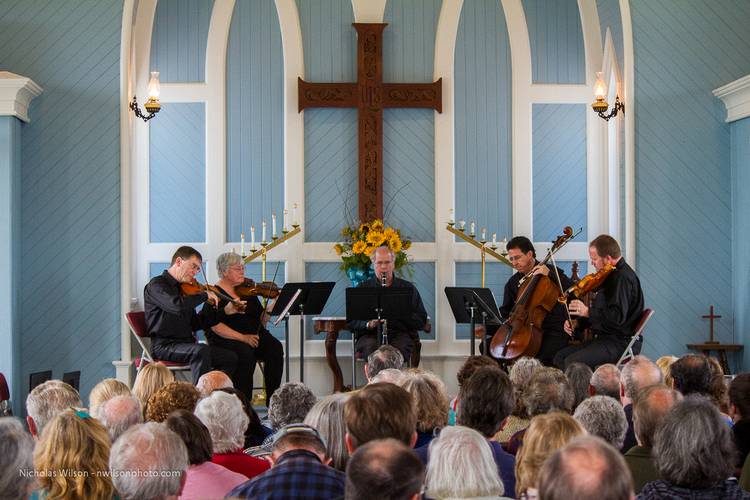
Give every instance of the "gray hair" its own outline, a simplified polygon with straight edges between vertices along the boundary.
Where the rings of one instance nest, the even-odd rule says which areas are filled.
[[[72,407],[83,407],[78,391],[68,384],[59,380],[49,380],[35,387],[29,394],[26,401],[26,408],[28,416],[32,418],[36,427],[36,434],[41,435],[43,428],[58,414],[63,411]]]
[[[372,384],[380,382],[385,382],[394,384],[399,386],[403,385],[404,380],[409,376],[403,371],[398,369],[392,368],[386,368],[386,369],[379,371],[375,376],[370,379],[370,383]]]
[[[221,370],[212,370],[200,376],[196,384],[196,386],[202,397],[208,397],[215,389],[230,388],[235,388],[229,376]]]
[[[657,470],[664,479],[678,486],[694,489],[707,488],[721,482],[733,474],[736,452],[729,427],[720,414],[717,408],[705,397],[693,395],[676,404],[667,415],[656,433],[655,444],[652,453]]]
[[[243,263],[241,256],[236,253],[232,252],[228,252],[222,254],[217,257],[216,264],[217,273],[221,277],[225,276],[230,267],[237,265],[242,265]]]
[[[638,393],[643,388],[663,382],[663,374],[657,365],[645,356],[641,355],[637,355],[622,368],[620,379],[623,387],[624,396],[633,400]]]
[[[636,438],[641,446],[652,448],[654,444],[654,438],[657,430],[663,421],[665,416],[674,405],[678,401],[682,400],[682,395],[678,392],[662,384],[657,384],[645,388],[638,393],[633,405],[633,426]]]
[[[327,456],[333,460],[331,464],[336,470],[345,471],[349,455],[345,443],[346,427],[344,417],[344,406],[349,397],[348,393],[337,393],[322,398],[316,402],[304,419],[304,423],[317,429],[327,444]]]
[[[429,448],[429,461],[427,467],[426,481],[427,495],[434,499],[500,496],[504,495],[504,486],[500,479],[490,444],[479,432],[464,426],[450,426],[444,428],[440,434],[431,441]]]
[[[402,353],[393,346],[387,344],[382,346],[381,346],[370,354],[367,359],[366,370],[366,375],[368,379],[372,379],[379,372],[384,369],[392,368],[401,370],[404,365],[404,359]]]
[[[214,391],[211,395],[199,401],[194,413],[208,429],[210,434],[214,453],[223,453],[232,452],[243,447],[244,441],[244,435],[249,423],[249,419],[244,410],[241,402],[237,396],[221,391]]]
[[[622,448],[628,425],[624,410],[620,402],[606,396],[594,396],[583,401],[575,411],[574,416],[590,434],[598,436],[617,449]]]
[[[162,423],[150,422],[143,424],[138,424],[130,428],[115,442],[110,451],[109,466],[112,473],[113,484],[121,499],[126,500],[154,499],[179,494],[182,486],[182,478],[189,466],[187,449],[181,438]]]
[[[620,399],[620,370],[613,364],[608,363],[600,366],[593,372],[590,383],[593,388],[596,395],[608,396],[619,401]]]
[[[536,371],[522,393],[523,403],[526,408],[529,417],[550,412],[554,410],[559,410],[567,413],[571,412],[574,399],[573,391],[567,378],[560,369],[545,367]]]
[[[27,499],[34,484],[34,479],[31,473],[34,469],[33,458],[34,443],[31,437],[24,429],[20,421],[13,417],[1,417],[0,422],[0,498],[7,499]],[[27,475],[21,472],[30,472]]]
[[[521,389],[530,382],[531,379],[538,369],[542,368],[543,366],[539,360],[535,358],[525,357],[521,357],[514,363],[509,372],[509,377],[515,388]]]
[[[370,259],[374,264],[375,260],[375,256],[378,250],[383,249],[384,249],[390,254],[391,258],[395,260],[395,253],[391,248],[386,245],[382,245],[378,247],[377,247],[371,252],[369,256]]]
[[[281,385],[273,394],[269,402],[268,413],[269,422],[275,431],[291,423],[303,422],[307,414],[317,401],[316,397],[306,385],[300,382],[288,382]]]
[[[573,390],[575,399],[574,398],[573,409],[577,408],[579,404],[589,396],[589,392],[588,391],[593,373],[591,369],[588,365],[578,362],[574,362],[566,367],[565,374],[569,381]]]
[[[113,397],[100,406],[96,417],[106,428],[112,443],[129,428],[137,424],[143,423],[143,414],[140,402],[135,396],[129,395],[122,395]]]

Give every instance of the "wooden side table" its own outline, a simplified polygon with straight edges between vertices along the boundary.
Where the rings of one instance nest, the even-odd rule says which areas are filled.
[[[343,382],[343,376],[336,354],[336,346],[340,330],[346,329],[346,319],[342,317],[313,317],[314,332],[317,334],[326,333],[325,345],[327,362],[332,372],[333,378],[333,392],[341,392],[345,390]]]
[[[726,353],[728,351],[741,351],[744,346],[740,344],[724,344],[707,342],[709,343],[693,344],[687,344],[687,347],[692,350],[702,351],[704,355],[709,356],[711,351],[717,351],[720,363],[725,374],[731,374],[731,372],[728,365]]]

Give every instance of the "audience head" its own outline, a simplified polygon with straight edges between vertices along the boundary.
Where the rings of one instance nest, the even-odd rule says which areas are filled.
[[[412,396],[417,412],[417,428],[419,432],[433,433],[448,424],[448,409],[449,401],[444,383],[433,373],[417,369],[411,369],[407,372],[407,376],[400,385]]]
[[[528,413],[524,403],[523,393],[527,388],[532,376],[540,369],[544,367],[539,360],[535,358],[525,357],[521,357],[513,364],[509,372],[509,377],[513,385],[515,398],[515,406],[512,414],[520,418],[524,419],[528,418]]]
[[[175,381],[174,374],[162,362],[154,362],[146,365],[139,371],[133,385],[132,392],[140,401],[145,413],[149,399],[155,393],[164,386]]]
[[[124,500],[159,499],[178,496],[181,491],[188,466],[188,452],[185,445],[178,435],[161,423],[149,422],[131,427],[112,446],[109,463],[113,476],[113,481],[119,497]],[[147,471],[163,472],[143,474]]]
[[[252,406],[252,403],[244,393],[232,387],[228,388],[215,389],[219,391],[234,395],[239,399],[242,405],[243,409],[249,420],[248,426],[245,432],[245,442],[242,448],[248,448],[256,445],[263,441],[267,437],[268,431],[262,424],[259,416]]]
[[[523,392],[523,400],[529,417],[547,413],[556,410],[571,413],[574,399],[574,394],[569,382],[562,371],[556,368],[544,367],[536,371],[532,377],[528,385]]]
[[[165,422],[166,427],[168,428],[181,438],[186,447],[188,456],[188,461],[190,465],[199,465],[212,459],[213,447],[210,434],[208,429],[193,413],[186,410],[176,410],[170,414]]]
[[[670,368],[673,363],[679,359],[675,356],[667,355],[668,356],[663,356],[657,359],[655,363],[660,369],[662,371],[664,383],[669,387],[672,387],[672,378],[670,372]]]
[[[72,407],[81,407],[82,403],[78,391],[68,384],[59,380],[49,380],[35,387],[28,395],[26,401],[26,405],[27,415],[26,420],[31,434],[36,437],[40,436],[45,426],[59,413]]]
[[[733,474],[736,452],[729,427],[721,416],[718,410],[706,397],[693,395],[674,405],[666,416],[656,432],[655,441],[652,453],[657,470],[663,479],[674,485],[690,489],[704,489],[722,482]]]
[[[537,488],[537,480],[540,469],[547,458],[575,437],[586,435],[586,431],[576,419],[565,413],[556,411],[543,415],[534,416],[524,435],[523,444],[519,449],[516,459],[515,473],[516,477],[516,498],[520,497],[530,488]]]
[[[394,384],[400,386],[408,375],[404,371],[397,369],[392,368],[388,368],[380,371],[373,377],[369,381],[369,383],[381,383],[385,382]]]
[[[381,346],[370,354],[365,365],[365,374],[369,382],[374,376],[382,370],[387,369],[394,369],[401,370],[404,366],[404,359],[402,353],[397,349],[390,345],[386,344]]]
[[[622,448],[628,425],[625,413],[622,405],[618,401],[606,396],[593,396],[582,402],[575,411],[574,418],[579,421],[589,434],[598,436],[618,450]]]
[[[68,409],[55,416],[45,427],[34,453],[35,468],[39,475],[37,479],[40,488],[46,491],[46,498],[111,498],[114,492],[113,482],[108,472],[108,460],[110,452],[110,442],[106,429],[96,420],[83,411]],[[76,471],[72,474],[63,474],[59,471]]]
[[[199,401],[195,409],[195,414],[209,430],[214,452],[219,454],[233,452],[244,447],[244,434],[247,428],[249,420],[239,399],[234,395],[219,391],[215,391],[209,396]]]
[[[699,394],[710,396],[711,390],[711,369],[708,361],[706,357],[702,355],[696,355],[690,354],[680,358],[670,366],[670,373],[673,380],[673,388],[679,391],[685,396],[692,394]]]
[[[200,397],[198,390],[191,384],[187,382],[178,381],[169,383],[154,393],[150,398],[147,405],[145,413],[145,417],[147,421],[163,422],[171,412],[180,409],[185,409],[193,412]]]
[[[272,464],[277,463],[281,456],[289,451],[298,450],[305,450],[314,453],[320,460],[323,464],[329,464],[331,460],[327,455],[327,445],[325,440],[315,428],[306,424],[298,423],[293,423],[285,426],[276,432],[273,437],[272,448],[272,453],[269,458]]]
[[[347,500],[418,500],[425,475],[424,465],[413,451],[401,442],[394,439],[382,439],[369,442],[358,448],[352,456],[346,469],[346,484],[345,491]]]
[[[477,370],[462,386],[458,396],[457,423],[480,432],[484,437],[489,438],[495,435],[502,426],[505,420],[511,413],[515,404],[512,384],[508,376],[497,367],[484,367]]]
[[[302,422],[317,400],[315,396],[309,388],[304,384],[300,382],[288,382],[281,385],[270,398],[268,410],[268,418],[271,426],[275,431],[289,424]]]
[[[117,379],[111,378],[107,378],[95,385],[89,393],[89,413],[95,418],[99,418],[98,412],[100,406],[115,396],[131,395],[131,392],[127,385]]]
[[[600,438],[593,436],[582,436],[573,439],[561,449],[554,453],[543,465],[539,475],[539,500],[566,500],[572,498],[579,500],[630,500],[634,497],[632,475],[621,454],[615,449]]]
[[[736,376],[730,383],[728,396],[730,402],[732,415],[735,420],[744,419],[750,419],[750,373],[743,373]]]
[[[226,388],[233,388],[233,383],[227,374],[219,370],[212,370],[200,376],[197,382],[196,387],[200,393],[200,397],[206,397],[215,390]]]
[[[621,388],[621,399],[624,405],[631,403],[638,393],[644,388],[652,385],[659,384],[663,381],[663,376],[661,371],[658,366],[646,357],[641,355],[637,355],[630,360],[622,369],[620,377]]]
[[[379,439],[393,438],[402,442],[408,446],[413,446],[416,441],[416,425],[417,421],[415,405],[411,396],[405,389],[390,383],[374,383],[366,386],[362,389],[352,394],[345,403],[344,414],[347,432],[346,437],[347,448],[350,453],[367,442]]]
[[[568,379],[571,385],[574,395],[573,409],[577,408],[580,403],[589,396],[589,388],[593,372],[589,366],[579,362],[574,362],[567,366],[565,371],[565,375]]]
[[[709,356],[707,359],[709,363],[711,374],[710,388],[709,393],[710,397],[713,402],[721,412],[728,413],[729,411],[728,387],[724,376],[724,372],[719,361],[714,356]]]
[[[143,422],[143,414],[140,402],[137,398],[131,395],[120,395],[110,399],[100,406],[97,417],[107,430],[112,443],[130,427]]]
[[[34,489],[35,483],[33,476],[29,474],[22,474],[21,471],[34,471],[33,459],[34,443],[30,435],[26,433],[21,422],[13,417],[1,417],[0,422],[0,498],[11,500],[26,500]]]
[[[490,445],[485,437],[475,430],[461,426],[451,426],[445,428],[431,443],[429,449],[430,458],[427,468],[426,480],[427,496],[434,499],[492,497],[503,496],[504,488],[499,475]]]
[[[473,374],[480,368],[485,367],[498,367],[497,362],[487,356],[481,355],[469,356],[464,363],[459,369],[456,375],[459,389],[461,388],[466,381],[470,379]],[[521,358],[524,359],[534,359],[538,364],[538,360],[531,358]]]
[[[605,364],[600,366],[593,372],[590,383],[590,395],[595,395],[608,396],[620,401],[620,382],[621,374],[619,369],[613,364]]]
[[[305,418],[304,423],[318,430],[327,445],[327,455],[332,461],[331,465],[338,470],[344,471],[349,457],[345,442],[346,426],[344,419],[344,410],[345,404],[349,397],[348,393],[337,393],[322,398],[314,405]]]
[[[652,448],[654,444],[654,438],[657,430],[667,414],[676,403],[682,399],[682,395],[678,392],[662,384],[657,384],[645,388],[639,392],[633,405],[633,423],[635,435],[639,444],[644,447]]]

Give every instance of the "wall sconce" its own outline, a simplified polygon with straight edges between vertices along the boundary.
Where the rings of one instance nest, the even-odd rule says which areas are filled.
[[[593,111],[606,121],[618,114],[618,111],[625,111],[624,105],[619,100],[619,96],[617,96],[612,110],[608,113],[607,112],[609,105],[606,100],[607,88],[602,77],[602,73],[597,71],[597,79],[594,88],[595,101],[592,105]]]
[[[145,115],[140,111],[135,94],[129,106],[131,110],[133,110],[136,116],[146,122],[153,118],[160,110],[161,108],[159,101],[160,90],[159,73],[158,71],[152,71],[148,86],[148,98],[144,106],[149,115]]]

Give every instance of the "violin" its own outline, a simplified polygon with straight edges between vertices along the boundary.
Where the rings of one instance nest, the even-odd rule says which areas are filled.
[[[603,284],[606,279],[616,268],[614,265],[606,264],[603,268],[596,272],[587,275],[563,293],[558,300],[561,302],[567,302],[568,297],[572,295],[580,299],[585,295],[598,289]]]
[[[242,300],[252,297],[277,298],[280,293],[279,287],[272,281],[265,281],[257,284],[253,279],[245,278],[244,282],[234,287],[235,292]]]
[[[225,294],[216,286],[203,284],[194,279],[192,282],[186,283],[181,283],[180,286],[182,294],[186,296],[190,296],[195,295],[209,291],[212,292],[221,299],[234,303],[240,313],[245,310],[245,305],[239,301]]]

